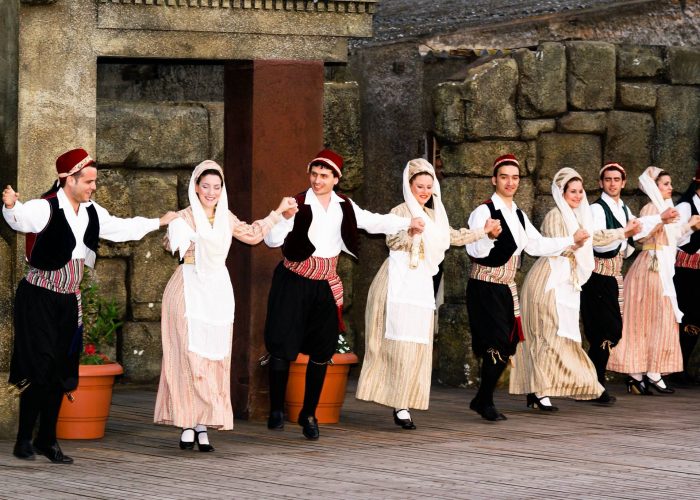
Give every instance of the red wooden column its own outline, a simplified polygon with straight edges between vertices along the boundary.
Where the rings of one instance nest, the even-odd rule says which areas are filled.
[[[225,175],[230,208],[239,219],[249,222],[263,217],[276,208],[283,196],[292,196],[308,188],[306,165],[323,146],[323,90],[324,74],[322,61],[235,61],[225,64]],[[268,405],[267,367],[260,367],[258,359],[266,353],[263,336],[268,295],[273,270],[281,259],[281,250],[268,248],[264,243],[251,247],[234,240],[227,263],[233,283],[236,305],[233,341],[231,387],[234,412],[238,418],[262,419],[267,417]]]

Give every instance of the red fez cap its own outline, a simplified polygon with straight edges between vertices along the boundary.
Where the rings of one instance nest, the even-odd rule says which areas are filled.
[[[507,165],[517,166],[518,170],[520,166],[519,162],[515,156],[511,154],[506,154],[501,156],[500,156],[494,161],[493,168],[493,175],[495,176],[497,171],[500,166]]]
[[[68,151],[57,158],[56,163],[56,168],[59,178],[64,178],[74,174],[83,168],[94,164],[94,161],[84,149],[79,148]]]
[[[604,165],[599,172],[599,176],[601,180],[605,171],[609,169],[613,169],[619,171],[622,175],[622,179],[625,180],[626,178],[626,172],[624,168],[618,163],[614,162],[609,162]]]
[[[310,161],[307,167],[307,172],[310,172],[311,167],[314,165],[321,165],[333,169],[339,178],[342,177],[343,159],[340,155],[329,149],[324,149],[318,153],[314,159]]]

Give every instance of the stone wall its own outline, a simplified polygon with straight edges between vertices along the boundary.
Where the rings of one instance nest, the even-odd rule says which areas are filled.
[[[137,64],[116,63],[98,65],[97,145],[96,158],[100,168],[95,199],[113,214],[122,217],[143,216],[156,217],[169,210],[188,207],[187,188],[193,166],[208,157],[223,165],[224,148],[223,65]],[[142,383],[156,382],[160,373],[160,362],[162,354],[160,328],[161,298],[166,285],[178,262],[162,246],[163,230],[149,234],[140,242],[116,244],[102,241],[95,273],[103,295],[116,300],[123,312],[125,322],[115,347],[119,361],[125,366],[124,380]],[[359,97],[358,85],[353,82],[329,82],[324,85],[324,144],[342,153],[346,161],[341,186],[342,191],[352,196],[362,182],[364,164],[360,134]],[[345,311],[352,311],[353,270],[355,266],[351,258],[342,258],[339,271],[345,286]],[[262,217],[270,207],[259,207],[255,217]],[[235,187],[229,186],[229,196],[236,196]],[[354,328],[350,328],[348,336],[353,337]]]
[[[441,184],[446,208],[455,224],[465,220],[473,209],[494,192],[490,181],[493,158],[505,153],[514,153],[525,166],[516,201],[537,227],[554,204],[551,198],[551,182],[556,171],[565,166],[575,168],[582,176],[591,201],[597,197],[599,169],[604,162],[616,161],[625,166],[629,177],[623,197],[636,214],[648,200],[637,191],[637,179],[647,166],[654,164],[671,173],[677,191],[684,191],[700,157],[700,49],[612,44],[601,42],[574,41],[561,43],[542,43],[535,49],[521,49],[508,56],[475,63],[467,70],[465,79],[440,83],[434,90],[435,133],[440,144],[444,178]],[[469,266],[465,251],[452,250],[445,261],[445,305],[441,308],[438,342],[438,373],[441,381],[451,384],[474,383],[476,362],[469,348],[470,340],[464,292]],[[527,259],[517,278],[520,283],[534,260]]]

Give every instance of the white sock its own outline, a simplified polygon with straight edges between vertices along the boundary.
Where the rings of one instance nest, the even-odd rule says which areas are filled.
[[[205,425],[199,424],[195,427],[195,430],[198,434],[198,440],[200,444],[210,444],[208,438],[207,432],[207,428]]]
[[[629,374],[630,377],[637,381],[640,381],[640,383],[643,379],[643,373],[632,373],[634,374]]]
[[[653,382],[661,388],[664,389],[666,388],[666,385],[662,378],[661,374],[659,373],[655,373],[647,372],[647,377]]]
[[[406,419],[410,420],[411,418],[410,413],[408,409],[396,409],[397,414],[397,418],[402,419]]]
[[[180,440],[184,442],[190,443],[194,443],[195,437],[194,430],[191,428],[184,428],[182,432]]]
[[[540,399],[540,404],[542,404],[544,406],[552,406],[552,404],[548,396],[542,396],[538,393],[535,393],[535,396]]]

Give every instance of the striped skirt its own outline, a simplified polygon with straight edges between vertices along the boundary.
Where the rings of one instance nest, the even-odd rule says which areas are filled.
[[[548,396],[569,397],[583,400],[597,398],[605,389],[599,384],[595,368],[579,342],[557,335],[558,321],[554,290],[544,291],[550,272],[549,259],[545,257],[538,260],[527,275],[523,285],[521,296],[524,342],[519,343],[513,361],[514,365],[511,371],[509,392],[515,394],[539,393]]]
[[[649,270],[651,258],[650,251],[642,251],[630,268],[624,282],[623,334],[620,343],[612,349],[606,369],[621,373],[670,373],[683,371],[683,362],[679,339],[679,329],[670,300],[664,296],[659,273]]]

